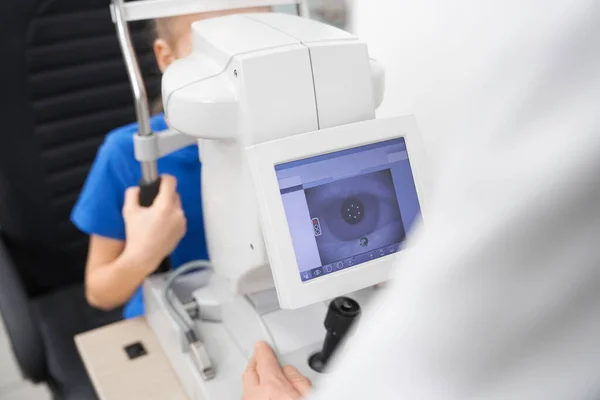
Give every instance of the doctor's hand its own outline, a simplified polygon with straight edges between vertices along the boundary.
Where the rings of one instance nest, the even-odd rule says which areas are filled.
[[[177,182],[175,178],[165,174],[161,179],[159,192],[151,207],[142,207],[139,203],[139,187],[130,188],[126,191],[123,213],[126,229],[126,241],[124,253],[148,274],[152,273],[165,258],[172,253],[186,233],[186,218],[183,211],[180,197],[177,191]]]
[[[281,368],[276,356],[270,346],[261,342],[256,345],[255,353],[251,359],[243,377],[243,400],[297,400],[307,396],[312,388],[311,382],[298,371],[295,367],[289,366]]]

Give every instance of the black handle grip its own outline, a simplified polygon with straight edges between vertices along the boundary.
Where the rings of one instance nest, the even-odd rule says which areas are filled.
[[[139,198],[139,204],[143,207],[151,207],[154,201],[158,195],[160,189],[161,179],[160,176],[155,182],[147,183],[142,180],[139,184],[140,189]]]
[[[359,317],[361,313],[360,305],[355,301],[346,297],[340,297],[333,300],[330,304],[325,319],[324,324],[327,332],[322,349],[319,353],[313,354],[309,359],[309,366],[315,371],[320,373],[324,372],[330,360],[340,345],[342,341],[347,335],[350,329]]]
[[[148,183],[141,181],[139,185],[140,189],[139,198],[139,204],[143,207],[150,207],[158,195],[160,188],[161,181],[160,176],[155,182]],[[165,258],[154,273],[166,273],[171,271],[171,264],[169,258]]]

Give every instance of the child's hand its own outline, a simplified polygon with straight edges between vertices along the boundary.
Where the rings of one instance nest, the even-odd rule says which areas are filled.
[[[139,187],[127,189],[123,211],[126,228],[126,242],[124,256],[131,258],[134,263],[144,268],[148,268],[147,274],[152,273],[158,267],[162,260],[172,253],[186,232],[186,219],[181,204],[181,200],[177,191],[177,180],[173,177],[165,174],[161,181],[159,193],[151,207],[146,208],[139,205]]]

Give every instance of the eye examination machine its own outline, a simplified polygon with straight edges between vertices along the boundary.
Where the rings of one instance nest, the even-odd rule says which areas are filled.
[[[174,271],[154,274],[143,284],[147,319],[190,399],[240,399],[242,390],[241,377],[257,341],[269,342],[283,363],[294,365],[318,387],[320,379],[326,379],[328,366],[338,347],[351,344],[352,331],[367,319],[370,300],[401,265],[402,257],[410,250],[406,236],[423,219],[427,188],[425,151],[413,116],[377,120],[375,113],[384,96],[384,68],[369,56],[367,46],[354,35],[309,18],[304,2],[266,1],[153,0],[128,2],[114,0],[111,7],[134,91],[140,131],[134,138],[136,157],[142,166],[144,194],[160,183],[155,160],[192,143],[200,148],[204,218],[210,261],[193,262]],[[193,23],[193,50],[191,55],[172,64],[163,76],[162,95],[169,132],[151,132],[149,125],[148,103],[126,23],[131,21],[208,11],[259,6],[279,6],[293,3],[298,16],[283,12],[232,15]]]

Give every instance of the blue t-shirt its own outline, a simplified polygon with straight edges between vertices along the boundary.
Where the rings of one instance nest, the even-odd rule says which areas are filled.
[[[82,232],[118,240],[125,240],[125,228],[122,210],[124,203],[124,195],[127,188],[138,185],[141,178],[141,168],[134,156],[133,136],[137,131],[137,124],[131,124],[110,132],[98,152],[79,199],[71,215],[71,220]],[[164,157],[158,161],[159,174],[170,174],[178,179],[178,188],[187,222],[187,233],[170,257],[174,269],[189,261],[208,258],[205,239],[201,202],[201,167],[197,146],[190,146]],[[142,291],[140,287],[125,307],[124,318],[131,318],[144,314]],[[168,129],[163,114],[151,118],[151,126],[154,132]]]

